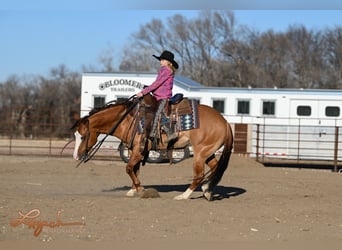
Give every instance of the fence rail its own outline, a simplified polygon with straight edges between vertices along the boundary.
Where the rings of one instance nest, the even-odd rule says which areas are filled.
[[[232,122],[232,126],[234,133],[234,153],[245,154],[250,156],[263,163],[281,160],[294,161],[297,163],[307,161],[323,161],[331,167],[333,171],[338,171],[340,162],[342,161],[342,145],[339,139],[342,138],[342,130],[340,126],[332,126],[302,125],[299,123],[295,125],[287,125],[259,123],[242,124],[238,122]],[[69,128],[65,128],[66,133],[64,138],[56,138],[52,132],[50,137],[45,136],[41,138],[19,136],[14,130],[4,132],[4,128],[0,128],[0,155],[32,155],[55,156],[63,156],[72,157],[74,142],[69,142],[74,138]],[[96,158],[111,159],[120,157],[118,148],[120,140],[114,138],[104,143],[96,155]]]
[[[34,139],[3,138],[0,138],[0,155],[21,155],[44,156],[67,157],[72,157],[73,152],[74,148],[74,141],[71,139],[54,139],[50,138]],[[95,158],[108,159],[119,158],[119,153],[118,149],[119,143],[118,141],[113,141],[111,142],[106,142],[101,148],[96,155]]]
[[[254,155],[258,161],[264,162],[266,160],[270,161],[270,159],[285,159],[299,162],[310,161],[324,161],[332,165],[333,165],[333,171],[338,171],[340,161],[342,161],[342,145],[338,138],[342,138],[340,126],[306,126],[293,125],[289,126],[279,125],[254,124],[252,131],[252,155]]]

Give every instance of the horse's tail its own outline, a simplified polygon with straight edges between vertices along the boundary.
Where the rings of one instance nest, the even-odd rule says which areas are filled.
[[[216,167],[209,177],[208,179],[209,185],[209,190],[211,190],[218,184],[227,168],[228,168],[228,165],[232,151],[233,145],[233,137],[231,128],[228,122],[227,124],[227,131],[226,133],[223,151]]]

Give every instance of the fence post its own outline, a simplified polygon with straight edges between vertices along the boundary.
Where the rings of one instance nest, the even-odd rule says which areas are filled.
[[[12,134],[9,138],[10,142],[9,140],[9,155],[12,155]]]
[[[259,131],[260,133],[259,129],[260,125],[258,124],[257,123],[257,127],[256,134],[257,132],[256,139],[256,161],[259,161]]]
[[[334,165],[333,172],[337,172],[338,168],[338,148],[339,132],[339,127],[336,126],[335,129],[335,133],[334,150]]]
[[[301,120],[299,117],[298,121],[299,121],[298,125],[297,140],[297,163],[299,162],[300,158],[300,152],[301,136]]]
[[[53,155],[52,154],[52,139],[50,134],[49,141],[49,156]]]

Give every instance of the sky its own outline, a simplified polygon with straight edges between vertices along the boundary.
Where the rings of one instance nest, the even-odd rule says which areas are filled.
[[[113,0],[61,0],[57,1],[35,0],[2,0],[0,8],[0,82],[4,82],[12,75],[22,76],[39,75],[47,76],[52,68],[64,64],[68,69],[82,73],[82,66],[98,66],[100,54],[109,49],[113,49],[115,63],[120,62],[122,49],[129,44],[131,35],[154,18],[164,20],[170,18],[176,14],[180,14],[190,19],[197,17],[202,9],[228,9],[233,11],[238,25],[245,25],[259,31],[265,31],[271,29],[275,31],[284,31],[291,25],[303,25],[309,29],[321,29],[342,26],[342,1],[338,0],[312,1],[300,0],[279,1],[275,4],[273,0],[241,0],[237,1],[229,0],[172,0],[173,5],[169,5],[170,1],[154,0],[127,0],[123,1]]]

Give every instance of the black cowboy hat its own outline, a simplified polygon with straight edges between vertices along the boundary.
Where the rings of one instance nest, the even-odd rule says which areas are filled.
[[[159,60],[163,59],[167,60],[172,63],[173,67],[174,66],[177,70],[179,66],[178,64],[174,59],[174,54],[171,52],[166,50],[164,51],[163,51],[159,57],[155,55],[152,56]]]

